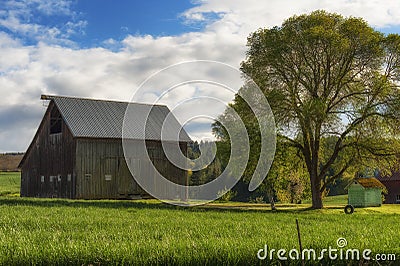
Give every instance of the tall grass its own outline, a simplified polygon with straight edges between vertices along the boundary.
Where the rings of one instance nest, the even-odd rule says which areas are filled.
[[[233,209],[220,209],[224,204],[215,204],[207,207],[185,208],[166,205],[153,200],[143,201],[76,201],[56,199],[34,199],[3,197],[0,201],[0,265],[51,264],[61,265],[68,264],[77,265],[88,264],[99,265],[109,264],[116,265],[133,264],[137,265],[164,264],[189,265],[246,265],[265,264],[270,261],[258,261],[256,254],[266,244],[271,248],[288,250],[298,247],[295,219],[299,218],[304,248],[321,248],[336,247],[336,241],[340,236],[347,239],[349,248],[370,249],[375,253],[395,253],[400,256],[400,214],[379,213],[379,208],[357,210],[353,215],[346,215],[341,208],[333,207],[329,209],[314,211],[310,210],[302,211],[281,209],[275,212],[265,210]],[[334,265],[348,263],[343,261],[325,262]],[[400,206],[390,206],[395,209]]]
[[[4,196],[6,195],[13,196],[19,195],[20,189],[20,172],[0,172],[0,196]]]

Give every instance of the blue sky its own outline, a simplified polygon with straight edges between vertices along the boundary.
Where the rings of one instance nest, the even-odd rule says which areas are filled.
[[[175,0],[119,1],[103,0],[0,0],[0,94],[0,152],[25,151],[31,140],[39,124],[45,108],[39,98],[42,93],[129,101],[142,82],[152,74],[170,65],[189,60],[214,60],[238,67],[245,56],[247,36],[260,27],[270,27],[281,24],[283,20],[295,14],[303,14],[318,9],[341,13],[345,16],[363,17],[373,27],[387,33],[400,33],[400,1],[384,0],[380,1],[364,0],[308,0],[304,1],[288,0],[271,0],[267,1],[251,0],[205,0],[191,1]],[[164,98],[164,103],[172,108],[178,100],[199,96],[199,92],[228,101],[232,95],[220,89],[200,89],[189,86],[177,94]],[[211,136],[206,123],[190,124],[197,138]],[[160,92],[155,89],[137,97],[142,101],[152,101]],[[221,110],[210,105],[206,107],[217,115]],[[223,73],[215,72],[215,78],[224,79]]]
[[[63,1],[3,1],[0,3],[2,12],[7,13],[7,12],[17,14],[22,23],[39,25],[51,28],[56,28],[66,31],[74,28],[74,32],[68,36],[68,39],[75,42],[81,48],[85,48],[98,46],[102,46],[104,41],[110,39],[121,41],[128,35],[140,35],[147,34],[158,36],[176,35],[192,31],[199,31],[202,27],[201,23],[194,25],[186,24],[181,14],[185,11],[195,6],[195,4],[189,1],[174,0],[164,1],[159,0],[137,1],[121,0],[117,1],[107,0]],[[21,39],[26,45],[32,45],[36,43],[35,35],[24,33],[6,26],[3,23],[1,30]],[[41,6],[39,2],[47,3]],[[3,18],[8,16],[3,14]]]
[[[84,36],[77,36],[75,40],[85,46],[94,46],[107,39],[122,40],[129,34],[134,35],[138,35],[149,34],[157,36],[177,35],[186,32],[200,30],[199,28],[192,27],[184,23],[184,20],[180,16],[184,11],[194,6],[190,1],[175,0],[167,1],[154,0],[142,1],[135,1],[123,0],[118,2],[110,0],[90,1],[78,1],[74,7],[78,10],[81,17],[88,21]]]

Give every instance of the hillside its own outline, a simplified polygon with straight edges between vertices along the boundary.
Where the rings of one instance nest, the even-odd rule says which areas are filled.
[[[19,153],[8,153],[6,154],[0,154],[0,171],[16,171],[18,170],[18,166],[23,156],[23,154]]]

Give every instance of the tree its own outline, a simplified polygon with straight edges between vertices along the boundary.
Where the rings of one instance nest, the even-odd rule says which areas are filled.
[[[311,185],[313,208],[322,208],[322,194],[328,185],[345,173],[361,170],[366,166],[377,166],[382,170],[391,168],[398,159],[399,147],[399,129],[398,124],[400,105],[399,89],[400,73],[400,36],[395,34],[385,36],[372,28],[361,18],[345,18],[340,15],[318,10],[308,15],[294,16],[286,20],[281,26],[268,29],[260,29],[249,36],[247,55],[241,66],[243,72],[255,81],[265,94],[274,113],[279,138],[296,149],[304,161]],[[330,140],[330,145],[322,145],[325,139]],[[335,174],[325,178],[332,169]]]
[[[274,202],[274,198],[278,198],[280,201],[297,202],[308,197],[308,187],[304,179],[305,167],[301,157],[298,153],[297,150],[280,138],[278,138],[276,146],[275,156],[267,177],[257,190],[265,195],[271,205],[271,209],[275,210]],[[232,123],[238,122],[234,119],[240,119],[245,125],[247,134],[249,138],[250,152],[245,171],[242,176],[244,182],[249,184],[260,158],[261,147],[260,142],[261,134],[257,119],[249,106],[238,93],[230,105],[238,115],[238,117],[231,116],[228,109],[218,117],[217,121],[213,125],[213,132],[217,139],[217,155],[220,159],[223,166],[226,166],[230,158],[230,136],[222,124],[229,122]],[[240,90],[247,90],[246,85]]]
[[[222,168],[220,160],[217,153],[214,159],[212,150],[216,149],[213,142],[205,141],[201,141],[199,144],[196,140],[195,142],[189,143],[188,150],[188,157],[196,162],[192,162],[192,168],[199,169],[195,171],[189,170],[190,176],[190,185],[200,185],[205,184],[215,179],[222,174]]]
[[[305,166],[301,156],[297,155],[296,149],[292,147],[280,139],[278,139],[277,147],[273,164],[268,174],[267,180],[274,183],[274,190],[279,201],[293,203],[298,203],[305,199],[310,199],[309,186]]]

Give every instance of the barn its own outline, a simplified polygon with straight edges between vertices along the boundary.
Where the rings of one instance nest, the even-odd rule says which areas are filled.
[[[187,154],[187,144],[191,141],[188,135],[182,128],[174,116],[165,126],[163,123],[170,111],[167,106],[111,101],[98,100],[79,98],[42,95],[41,99],[47,101],[48,107],[33,139],[20,163],[21,175],[21,187],[20,196],[25,197],[39,197],[85,199],[114,199],[141,198],[149,196],[136,182],[128,168],[124,155],[122,143],[122,128],[125,112],[129,104],[133,108],[137,125],[147,124],[151,130],[144,134],[138,129],[132,137],[132,143],[145,141],[147,152],[151,162],[162,175],[172,182],[183,185],[188,184],[187,172],[175,166],[166,158],[161,141],[161,128],[174,131],[179,127],[179,135],[173,141],[179,141],[179,147],[183,154]],[[149,162],[139,157],[129,159],[135,160],[135,174],[147,177],[148,173]],[[151,109],[147,121],[142,114]]]
[[[354,179],[352,183],[349,184],[348,189],[348,204],[349,204],[355,207],[376,207],[381,206],[382,202],[382,190],[385,190],[385,186],[377,179],[373,177],[368,178],[358,178]]]
[[[385,195],[385,199],[384,203],[389,204],[400,204],[400,172],[395,172],[390,176],[379,177],[379,180],[386,186],[387,190],[387,194]]]

